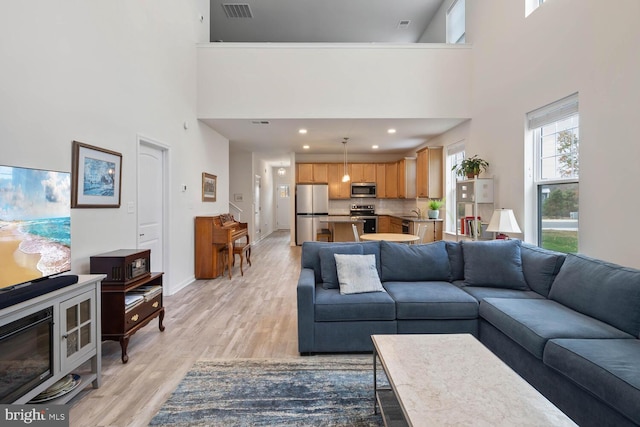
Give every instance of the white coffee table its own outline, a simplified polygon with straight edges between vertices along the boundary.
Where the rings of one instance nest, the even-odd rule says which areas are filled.
[[[373,335],[374,353],[374,392],[376,396],[375,412],[379,405],[386,425],[431,426],[573,426],[576,424],[470,334],[430,335],[410,335]],[[392,389],[379,389],[377,385],[377,359],[379,358]]]

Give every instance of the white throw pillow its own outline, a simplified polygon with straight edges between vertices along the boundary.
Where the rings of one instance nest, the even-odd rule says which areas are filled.
[[[376,264],[375,255],[371,254],[367,255],[334,254],[335,259],[340,290],[340,294],[350,294],[372,292],[386,292],[383,287],[379,278]]]

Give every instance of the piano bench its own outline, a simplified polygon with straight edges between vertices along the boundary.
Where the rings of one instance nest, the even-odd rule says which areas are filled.
[[[319,229],[316,236],[316,241],[320,241],[324,239],[328,242],[333,242],[333,239],[331,230],[327,229]]]
[[[235,266],[235,256],[236,254],[240,256],[240,266],[241,274],[243,277],[243,261],[246,256],[247,262],[251,267],[251,262],[250,258],[251,254],[251,244],[234,244],[233,249],[233,254],[234,256],[233,263]]]

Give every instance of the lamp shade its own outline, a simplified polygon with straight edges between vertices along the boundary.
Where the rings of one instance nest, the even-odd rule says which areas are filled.
[[[490,232],[505,233],[522,233],[518,225],[516,220],[512,209],[495,209],[489,224],[486,231]]]

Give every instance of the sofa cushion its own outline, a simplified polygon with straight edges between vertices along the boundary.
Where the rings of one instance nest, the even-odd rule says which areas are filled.
[[[525,279],[530,288],[544,297],[548,297],[549,291],[553,282],[559,271],[565,259],[566,255],[561,253],[548,250],[523,242],[521,248],[522,267]]]
[[[422,244],[412,245],[382,241],[380,245],[382,273],[381,279],[383,282],[390,281],[408,282],[419,281],[449,281],[451,277],[451,272],[449,263],[449,259],[444,241],[427,244]]]
[[[479,310],[480,316],[539,359],[542,359],[543,352],[545,345],[549,339],[558,338],[632,338],[632,336],[603,322],[572,310],[554,301],[543,299],[524,299],[486,298],[481,301]]]
[[[316,285],[316,295],[314,308],[315,322],[326,322],[391,320],[395,320],[396,316],[396,309],[394,300],[385,292],[360,293],[358,294],[342,295],[339,289],[325,289],[320,285]]]
[[[461,289],[472,296],[479,301],[485,298],[514,298],[543,299],[543,297],[536,292],[502,288],[485,287],[467,286],[463,286]]]
[[[474,298],[450,283],[439,281],[431,281],[429,282],[385,282],[383,286],[396,302],[397,319],[473,319],[478,317],[478,302]]]
[[[452,278],[450,279],[453,281],[464,280],[464,262],[461,243],[449,241],[445,241],[447,251],[449,258]]]
[[[637,337],[640,333],[640,270],[620,266],[580,255],[568,254],[551,288],[549,298],[575,310],[603,321]]]
[[[629,418],[636,424],[640,425],[640,362],[640,340],[634,339],[554,339],[549,341],[544,352],[543,362],[550,367],[590,392]]]
[[[376,263],[375,254],[361,255],[334,254],[339,282],[340,293],[344,295],[357,293],[376,292],[385,292],[379,278]]]
[[[464,263],[464,280],[468,286],[485,286],[525,290],[529,289],[524,278],[519,240],[494,240],[490,241],[461,241]]]
[[[319,254],[321,269],[321,273],[323,285],[326,289],[339,289],[339,284],[335,259],[334,254],[362,254],[362,246],[359,244],[351,244],[349,245],[331,245],[324,247],[319,250]]]

